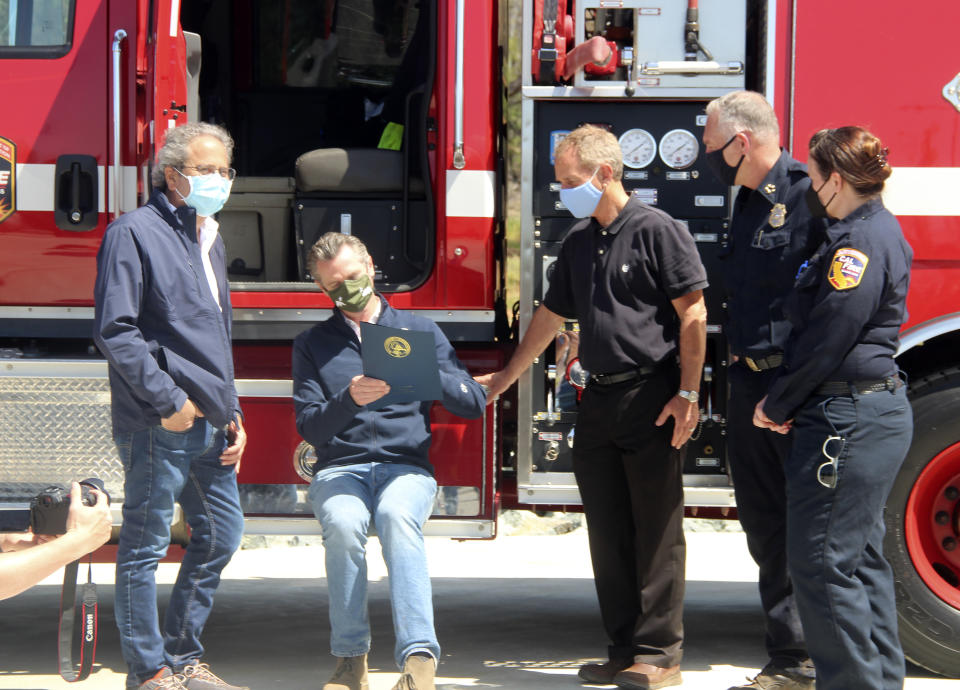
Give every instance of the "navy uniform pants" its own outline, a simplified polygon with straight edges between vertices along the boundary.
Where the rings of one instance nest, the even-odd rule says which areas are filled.
[[[679,388],[679,372],[673,368],[641,379],[608,386],[588,385],[580,405],[573,452],[573,464],[587,522],[592,564],[603,623],[611,643],[608,652],[610,659],[643,662],[666,668],[680,664],[683,640],[682,610],[685,572],[685,544],[683,529],[682,451],[670,447],[673,425],[672,418],[660,428],[653,425],[663,407]]]
[[[759,569],[758,585],[765,624],[765,644],[772,663],[797,674],[812,677],[813,671],[810,665],[802,628],[787,564],[786,539],[787,525],[785,464],[790,454],[792,435],[780,435],[754,426],[752,421],[755,406],[764,396],[777,369],[753,372],[740,361],[729,368],[730,394],[728,413],[728,460],[733,479],[739,519],[745,532],[749,551]]]
[[[892,569],[882,555],[884,505],[912,438],[912,414],[903,386],[897,390],[832,397],[812,396],[795,416],[792,451],[786,465],[787,489],[787,538],[788,560],[810,656],[815,664],[818,690],[891,690],[903,688],[904,660],[898,637]],[[827,452],[836,457],[836,488],[829,488],[818,482],[818,469],[829,461],[822,449],[828,436],[841,436],[844,441],[828,443]],[[828,465],[821,474],[828,477],[832,468]]]

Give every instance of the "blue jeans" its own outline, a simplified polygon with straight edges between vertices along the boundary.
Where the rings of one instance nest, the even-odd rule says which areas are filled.
[[[309,491],[311,502],[322,529],[330,604],[331,652],[336,657],[358,656],[369,652],[371,636],[367,607],[367,570],[365,549],[371,516],[379,537],[388,574],[396,642],[394,653],[399,668],[413,652],[426,652],[439,659],[440,649],[434,628],[431,586],[421,528],[432,511],[437,490],[437,483],[427,471],[411,465],[392,463],[366,463],[325,468],[314,476]]]
[[[809,652],[816,668],[817,690],[898,690],[903,687],[904,659],[899,642],[893,573],[882,552],[885,528],[883,519],[884,505],[911,441],[913,417],[904,386],[897,390],[828,398],[811,397],[795,417],[793,447],[785,468],[787,481],[787,539],[788,561]],[[842,437],[827,444],[827,451],[835,461],[836,482],[833,489],[818,482],[818,469],[832,461],[822,451],[827,437]]]
[[[117,555],[115,609],[123,656],[129,667],[126,687],[135,687],[165,666],[178,669],[203,655],[199,638],[210,612],[221,572],[239,546],[244,526],[234,466],[221,466],[219,457],[226,446],[225,432],[200,419],[187,432],[171,432],[159,426],[130,433],[119,433],[115,439],[125,471],[123,517]],[[167,551],[175,502],[179,502],[192,533],[167,607],[162,634],[159,623],[155,574],[157,564]]]

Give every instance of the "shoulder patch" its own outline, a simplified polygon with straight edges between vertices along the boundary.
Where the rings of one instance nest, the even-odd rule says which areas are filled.
[[[830,284],[837,290],[845,290],[857,287],[860,283],[869,259],[864,253],[852,248],[842,248],[837,250],[831,262],[827,277]]]

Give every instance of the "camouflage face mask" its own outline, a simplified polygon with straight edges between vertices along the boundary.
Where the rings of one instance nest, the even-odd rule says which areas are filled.
[[[337,307],[344,311],[354,313],[362,311],[375,293],[372,281],[368,274],[363,274],[360,278],[346,280],[334,290],[325,291]]]

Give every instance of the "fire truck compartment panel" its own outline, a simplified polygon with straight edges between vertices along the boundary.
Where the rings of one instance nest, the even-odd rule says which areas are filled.
[[[727,0],[723,2],[708,2],[700,4],[696,34],[705,52],[695,50],[689,55],[685,36],[689,10],[686,2],[651,3],[644,0],[622,0],[612,3],[601,0],[582,0],[576,3],[575,25],[577,44],[594,35],[617,36],[620,46],[634,48],[634,82],[655,93],[658,89],[699,90],[711,88],[739,89],[745,87],[745,75],[742,67],[746,59],[747,2],[743,0]],[[575,85],[616,84],[626,86],[626,70],[622,67],[608,79],[587,72],[577,73]],[[740,64],[740,71],[726,69],[730,63]]]
[[[251,191],[233,191],[225,207],[219,214],[220,232],[225,244],[228,277],[231,282],[289,282],[298,280],[294,247],[292,209],[293,193],[270,193]]]
[[[593,124],[606,128],[619,138],[628,129],[643,128],[660,142],[667,133],[679,129],[688,131],[700,142],[705,122],[704,110],[706,103],[701,101],[680,102],[620,101],[589,102],[566,99],[537,102],[534,118],[533,212],[536,217],[572,217],[559,201],[559,187],[556,183],[552,155],[563,134],[583,124]],[[677,218],[723,218],[727,213],[729,189],[717,180],[706,166],[703,146],[699,145],[694,162],[684,169],[670,168],[659,155],[644,169],[624,168],[623,180],[625,189],[647,203],[663,209]]]
[[[423,258],[429,250],[426,246],[427,207],[425,201],[412,201],[408,203],[408,219],[404,222],[401,202],[397,200],[347,199],[317,199],[299,198],[294,211],[300,280],[311,281],[309,254],[312,246],[320,236],[327,232],[343,232],[357,236],[365,243],[375,262],[376,280],[379,288],[388,291],[403,291],[423,281]],[[409,231],[401,232],[405,226]]]

